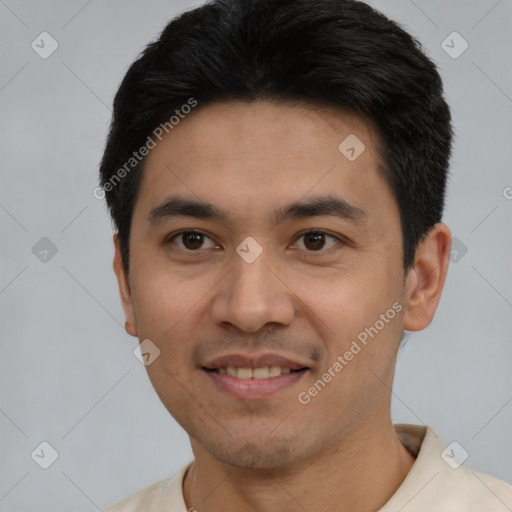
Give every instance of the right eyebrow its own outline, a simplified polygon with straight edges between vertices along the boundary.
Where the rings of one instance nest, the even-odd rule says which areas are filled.
[[[178,217],[187,216],[204,219],[212,219],[227,220],[228,214],[210,203],[198,201],[191,199],[187,199],[177,196],[175,196],[168,199],[164,202],[150,211],[148,219],[151,224],[157,224],[165,220]]]

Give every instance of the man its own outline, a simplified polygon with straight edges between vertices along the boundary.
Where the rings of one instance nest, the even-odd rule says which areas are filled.
[[[172,21],[129,69],[115,98],[113,120],[101,168],[101,183],[116,226],[114,265],[126,318],[126,331],[143,343],[148,374],[163,404],[189,435],[195,459],[176,476],[141,491],[107,510],[111,512],[144,511],[373,511],[503,511],[512,509],[512,487],[494,478],[445,461],[445,446],[430,427],[391,424],[390,401],[395,363],[403,332],[425,329],[435,314],[447,273],[451,234],[441,221],[452,138],[451,120],[438,71],[409,34],[366,4],[351,0],[316,1],[218,0],[191,11]]]

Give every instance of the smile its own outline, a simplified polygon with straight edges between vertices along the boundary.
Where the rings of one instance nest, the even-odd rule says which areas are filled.
[[[299,370],[293,370],[289,367],[271,366],[266,366],[258,368],[237,367],[229,366],[210,370],[220,374],[227,375],[241,379],[265,379],[273,377],[277,377],[283,374],[288,374],[293,371],[301,371]]]
[[[310,368],[303,368],[294,370],[287,367],[282,367],[276,366],[253,368],[228,366],[212,369],[202,368],[203,372],[214,384],[216,389],[233,398],[243,400],[254,400],[267,398],[292,386],[304,377]]]

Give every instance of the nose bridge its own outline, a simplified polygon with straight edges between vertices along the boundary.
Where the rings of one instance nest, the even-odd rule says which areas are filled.
[[[212,319],[217,323],[228,322],[247,332],[255,332],[267,323],[278,323],[286,325],[292,321],[295,310],[292,296],[287,288],[272,269],[273,258],[268,248],[263,248],[254,260],[246,255],[253,254],[256,247],[251,245],[250,239],[247,244],[241,243],[236,252],[232,255],[231,270],[223,281],[213,301],[212,308]]]

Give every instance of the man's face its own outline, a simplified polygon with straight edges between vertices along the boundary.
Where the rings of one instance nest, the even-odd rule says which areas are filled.
[[[247,467],[276,467],[306,458],[389,421],[389,401],[395,361],[403,327],[405,296],[401,230],[398,207],[389,188],[377,171],[377,137],[371,127],[357,115],[332,109],[317,110],[268,102],[247,104],[223,103],[199,107],[179,123],[148,155],[133,215],[130,239],[129,301],[125,305],[129,333],[151,340],[161,353],[146,369],[163,404],[191,437],[193,447],[226,462]],[[212,204],[211,210],[185,209],[165,202],[174,199]],[[338,199],[337,208],[322,203],[325,199]],[[351,134],[342,151],[337,147]],[[250,379],[251,372],[240,368],[258,368]]]

